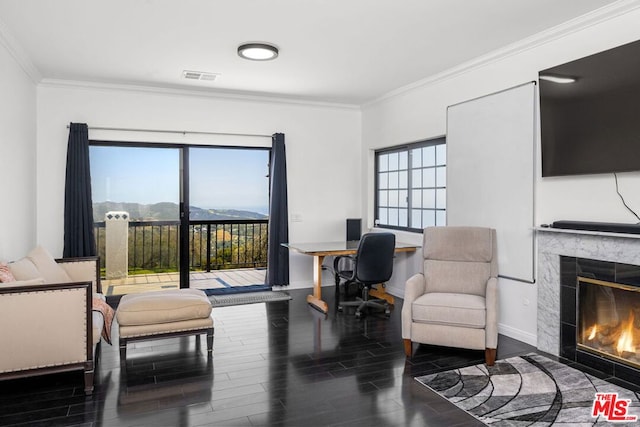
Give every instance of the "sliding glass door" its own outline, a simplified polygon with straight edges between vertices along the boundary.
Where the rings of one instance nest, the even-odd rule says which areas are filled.
[[[270,150],[266,149],[215,147],[189,147],[189,197],[190,267],[192,271],[219,272],[213,277],[206,274],[198,275],[192,274],[190,287],[211,289],[234,288],[264,284],[264,274],[267,264],[267,234],[269,189],[268,166]]]
[[[267,264],[267,236],[269,185],[268,171],[269,149],[188,146],[184,145],[132,144],[97,142],[93,141],[90,148],[93,201],[96,242],[101,260],[105,291],[110,296],[150,290],[184,287],[192,287],[204,289],[264,284],[264,270]]]
[[[182,152],[180,148],[118,146],[93,144],[90,149],[93,206],[96,240],[107,295],[119,295],[174,286],[180,282],[181,255],[180,226]]]

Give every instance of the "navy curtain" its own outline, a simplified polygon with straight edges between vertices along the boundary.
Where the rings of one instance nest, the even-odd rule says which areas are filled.
[[[284,134],[278,132],[272,136],[272,146],[270,164],[270,198],[268,232],[268,257],[267,284],[271,286],[281,286],[289,284],[289,258],[288,249],[280,244],[289,242],[288,231],[288,212],[286,166]]]
[[[88,126],[82,123],[71,123],[69,133],[67,155],[65,195],[64,228],[64,257],[73,257],[96,256],[95,238],[93,228],[93,220],[89,155]]]

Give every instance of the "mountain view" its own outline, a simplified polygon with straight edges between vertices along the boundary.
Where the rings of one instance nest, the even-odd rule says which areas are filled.
[[[98,202],[93,204],[93,214],[95,222],[101,222],[105,220],[105,214],[110,211],[124,211],[129,213],[131,221],[170,221],[179,219],[179,207],[176,203],[168,202],[164,202],[152,204],[145,204],[121,202]],[[268,215],[250,211],[230,209],[206,209],[190,206],[190,218],[193,220],[227,220],[250,219],[268,219]]]

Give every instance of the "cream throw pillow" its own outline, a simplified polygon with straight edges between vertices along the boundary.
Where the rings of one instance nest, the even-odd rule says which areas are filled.
[[[67,283],[72,281],[64,269],[58,264],[50,253],[41,246],[38,246],[30,252],[27,257],[36,267],[40,277],[44,278],[46,283]]]
[[[8,266],[11,272],[17,281],[22,281],[35,279],[40,277],[38,270],[31,260],[25,257],[17,261],[9,263]]]
[[[9,268],[17,281],[30,280],[38,278],[43,278],[45,283],[66,283],[73,282],[64,269],[58,264],[50,253],[40,245],[29,253],[25,258],[9,264]]]

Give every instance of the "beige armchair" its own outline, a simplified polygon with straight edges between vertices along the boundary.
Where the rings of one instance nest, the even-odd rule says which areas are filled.
[[[496,233],[494,229],[477,227],[429,227],[424,230],[423,254],[424,258],[423,272],[413,276],[406,282],[404,302],[402,309],[402,332],[406,356],[412,357],[412,342],[480,350],[485,349],[486,365],[493,365],[495,361],[498,337],[497,324],[498,307],[497,278]]]

